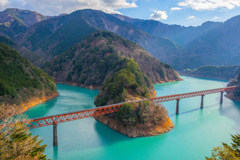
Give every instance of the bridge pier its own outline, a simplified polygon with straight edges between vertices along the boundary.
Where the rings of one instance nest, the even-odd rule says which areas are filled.
[[[225,92],[221,92],[220,101],[220,103],[223,103],[223,93]]]
[[[180,114],[179,113],[179,103],[180,99],[177,99],[176,110],[176,115]]]
[[[57,146],[58,144],[57,130],[57,124],[53,124],[53,146]]]
[[[202,95],[201,98],[201,104],[200,108],[203,109],[204,99],[204,95]]]

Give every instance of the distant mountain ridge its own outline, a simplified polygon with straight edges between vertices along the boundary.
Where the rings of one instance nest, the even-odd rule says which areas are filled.
[[[199,77],[211,78],[224,80],[228,80],[235,79],[238,75],[240,72],[240,67],[239,65],[227,66],[217,66],[211,65],[213,66],[202,66],[196,69],[192,70],[188,69],[180,73],[183,75],[187,75]]]
[[[54,17],[50,17],[44,16],[35,12],[15,9],[8,9],[0,13],[0,20],[7,19],[6,16],[10,18],[10,22],[1,23],[0,28],[0,33],[8,36],[18,43],[26,47],[26,48],[39,55],[47,61],[64,52],[78,43],[97,30],[102,30],[114,32],[124,38],[140,45],[152,55],[165,63],[169,64],[178,70],[183,70],[187,68],[193,69],[205,65],[240,65],[239,58],[239,50],[240,34],[239,30],[240,20],[240,16],[234,17],[223,23],[219,22],[204,22],[201,26],[193,27],[186,27],[178,25],[168,25],[157,21],[136,19],[120,15],[112,15],[96,10],[87,9],[83,10],[79,10],[67,15],[62,15]],[[26,17],[35,17],[32,24],[27,23]],[[29,12],[28,15],[36,15],[34,16],[23,16],[23,12]]]
[[[172,41],[164,38],[151,36],[151,35],[138,29],[134,26],[130,24],[120,20],[109,14],[103,13],[105,12],[94,10],[86,9],[84,10],[79,10],[67,15],[54,18],[40,22],[33,26],[28,28],[27,31],[21,34],[16,37],[17,42],[23,45],[32,51],[40,55],[42,55],[48,60],[59,54],[64,52],[75,44],[79,42],[95,31],[98,30],[103,30],[110,31],[116,33],[124,38],[136,43],[141,46],[153,55],[160,55],[161,59],[164,63],[169,54],[170,55],[174,53],[181,54],[185,53],[184,47],[183,48]]]
[[[179,25],[171,25],[165,24],[161,22],[153,20],[145,20],[132,18],[125,16],[117,14],[114,14],[115,17],[119,18],[119,19],[134,25],[135,26],[139,29],[144,31],[154,36],[159,37],[163,37],[168,38],[174,41],[179,44],[184,46],[199,36],[207,31],[213,29],[223,23],[220,22],[214,22],[208,21],[204,23],[200,26],[195,27],[191,26],[187,27]]]
[[[60,16],[53,18],[40,22],[29,28],[24,32],[20,34],[16,37],[16,41],[32,51],[45,58],[47,61],[51,59],[55,56],[60,54],[66,51],[70,48],[76,44],[81,41],[95,31],[97,30],[91,26],[83,19],[81,15],[76,12],[66,15]]]
[[[185,55],[185,59],[189,59],[189,55],[194,55],[192,60],[198,62],[198,64],[194,66],[213,65],[240,65],[240,61],[237,60],[240,58],[240,51],[239,53],[240,46],[238,45],[240,42],[240,26],[240,16],[236,16],[224,22],[211,22],[209,21],[204,23],[200,26],[194,27],[186,27],[178,25],[170,25],[164,24],[158,21],[151,20],[147,20],[135,19],[120,15],[113,15],[122,20],[132,24],[138,28],[154,36],[166,37],[176,42],[186,48],[190,54],[186,54]],[[192,70],[195,63],[188,65]],[[178,60],[183,60],[176,54],[174,54]],[[182,68],[184,67],[178,64],[177,68]],[[171,62],[168,64],[173,65],[173,63]],[[171,58],[176,62],[175,58]]]
[[[3,34],[8,36],[13,37],[17,34],[18,34],[27,30],[27,28],[43,20],[50,18],[50,16],[45,16],[41,14],[34,11],[17,9],[18,8],[10,8],[0,12],[0,34]]]

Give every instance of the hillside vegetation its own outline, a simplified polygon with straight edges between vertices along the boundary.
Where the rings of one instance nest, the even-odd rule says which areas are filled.
[[[11,48],[15,49],[19,52],[20,52],[23,57],[29,59],[31,63],[32,63],[36,66],[41,67],[45,62],[45,60],[40,56],[35,53],[32,52],[23,46],[18,44],[13,41],[8,37],[6,36],[0,35],[0,43],[5,43],[5,44],[10,46]]]
[[[26,59],[21,56],[19,52],[2,43],[0,45],[0,104],[8,106],[9,105],[14,105],[18,106],[34,97],[52,96],[56,94],[56,86],[53,80],[49,77],[47,73],[38,68],[34,66]]]
[[[181,74],[186,75],[194,76],[198,77],[215,78],[215,79],[230,80],[236,78],[237,76],[240,72],[240,67],[239,65],[225,66],[218,66],[213,65],[209,66],[202,66],[196,69],[191,70],[191,69],[184,70]]]
[[[158,83],[172,81],[176,81],[181,80],[177,72],[170,66],[159,61],[148,53],[141,47],[129,41],[124,39],[117,35],[113,33],[105,31],[97,31],[88,37],[84,40],[73,47],[66,52],[56,57],[51,61],[44,67],[45,71],[49,73],[59,83],[64,83],[90,88],[100,88],[108,75],[112,74],[120,65],[119,61],[121,61],[124,57],[133,59],[140,67],[149,78],[152,83]]]
[[[113,74],[108,76],[106,80],[101,88],[99,95],[96,97],[95,101],[95,105],[98,106],[102,106],[104,105],[117,103],[125,101],[128,99],[134,99],[135,97],[148,98],[151,96],[149,94],[154,95],[153,91],[153,86],[149,79],[148,78],[140,69],[137,63],[132,60],[132,59],[125,58],[123,59],[118,61],[116,65],[116,67]]]
[[[147,136],[151,136],[160,134],[168,131],[173,128],[173,124],[169,119],[167,110],[163,106],[154,104],[153,102],[148,101],[137,103],[132,103],[129,101],[129,103],[125,103],[119,110],[118,112],[100,116],[94,117],[99,121],[107,125],[111,128],[124,134],[130,137]],[[135,99],[144,98],[155,97],[155,92],[152,84],[148,78],[139,67],[137,63],[131,59],[125,58],[119,61],[120,64],[117,70],[108,76],[94,102],[96,106],[100,106],[112,104],[122,102]]]

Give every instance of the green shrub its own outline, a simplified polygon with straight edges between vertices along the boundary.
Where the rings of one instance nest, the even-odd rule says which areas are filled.
[[[137,116],[135,112],[134,111],[133,105],[126,103],[119,109],[118,113],[117,111],[117,116],[118,120],[120,120],[124,125],[125,126],[133,126],[137,124]]]

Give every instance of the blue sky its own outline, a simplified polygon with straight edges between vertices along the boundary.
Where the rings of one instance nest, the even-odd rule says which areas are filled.
[[[196,1],[193,0],[186,6],[180,6],[179,3],[184,2],[186,1],[182,0],[139,0],[141,1],[136,1],[137,6],[136,8],[122,9],[118,10],[124,15],[126,15],[134,18],[149,19],[151,14],[153,14],[157,11],[167,11],[165,12],[167,15],[167,19],[163,19],[164,17],[160,19],[155,19],[164,23],[171,24],[178,24],[186,26],[193,25],[193,26],[200,25],[205,22],[208,21],[224,21],[234,16],[239,15],[240,15],[240,8],[238,4],[240,4],[240,1],[237,2],[239,3],[232,8],[230,5],[228,9],[229,2],[234,1],[234,0],[229,1],[225,0],[226,3],[221,5],[216,4],[216,6],[208,7],[209,6],[206,2],[206,5],[201,8],[196,8],[198,7],[192,6],[191,7],[191,2],[193,6]],[[220,0],[216,0],[216,2],[218,1],[222,1]],[[199,3],[197,6],[200,5]]]
[[[45,15],[58,15],[62,13],[70,13],[76,10],[80,9],[84,9],[88,8],[101,10],[108,13],[119,13],[130,17],[144,19],[153,19],[164,23],[171,24],[177,24],[187,26],[191,25],[194,26],[200,25],[206,21],[224,21],[232,17],[240,14],[240,0],[0,0],[0,11],[4,10],[7,8],[14,8],[27,9],[36,11]]]

